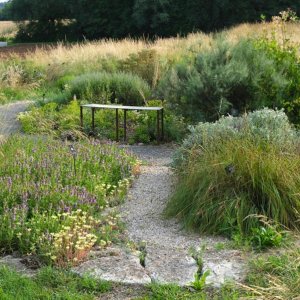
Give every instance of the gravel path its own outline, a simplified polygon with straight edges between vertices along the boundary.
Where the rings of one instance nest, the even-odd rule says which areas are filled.
[[[141,168],[141,173],[128,193],[127,200],[120,208],[123,219],[126,223],[128,238],[138,244],[145,241],[146,246],[145,267],[141,266],[135,256],[119,249],[120,253],[115,257],[108,256],[82,265],[82,271],[93,270],[95,274],[101,278],[106,276],[116,282],[125,283],[139,282],[146,283],[153,281],[164,283],[176,283],[180,285],[190,284],[194,279],[194,275],[199,271],[199,267],[191,256],[190,248],[203,249],[203,269],[212,271],[206,281],[215,286],[219,286],[227,279],[242,280],[245,274],[245,259],[239,251],[229,249],[217,251],[215,246],[221,242],[227,242],[223,238],[217,237],[201,236],[194,233],[186,233],[175,219],[169,220],[164,219],[162,214],[173,188],[175,181],[170,164],[174,148],[164,145],[160,146],[123,146],[137,155],[139,159],[145,162]],[[0,106],[0,139],[20,130],[20,125],[16,118],[19,113],[25,111],[32,102],[24,101]]]
[[[20,131],[20,125],[17,119],[17,115],[21,112],[26,111],[26,110],[32,102],[30,101],[19,101],[21,102],[17,102],[5,105],[0,106],[0,138],[4,137],[16,132]]]
[[[175,180],[172,171],[170,167],[171,159],[174,149],[167,146],[128,146],[128,149],[135,153],[141,160],[147,163],[141,167],[141,173],[139,177],[135,182],[128,195],[127,200],[120,210],[126,223],[129,238],[137,243],[144,241],[146,242],[146,269],[152,279],[156,279],[165,282],[170,282],[172,278],[178,283],[184,283],[184,276],[191,277],[188,271],[189,267],[185,268],[180,261],[180,257],[184,258],[190,256],[190,248],[205,249],[203,253],[204,269],[211,269],[211,274],[207,281],[218,287],[227,278],[241,280],[244,275],[244,259],[241,253],[235,250],[228,250],[216,251],[216,245],[222,242],[226,242],[226,240],[220,237],[201,236],[194,233],[188,233],[182,229],[181,224],[174,219],[170,220],[165,219],[162,214],[172,190]],[[177,276],[172,276],[173,272],[177,272]]]

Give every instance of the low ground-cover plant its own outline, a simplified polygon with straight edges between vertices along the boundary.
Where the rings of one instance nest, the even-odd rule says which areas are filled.
[[[5,157],[0,164],[0,248],[2,253],[17,251],[23,254],[32,254],[37,255],[45,262],[63,266],[69,264],[76,264],[85,258],[96,242],[106,247],[119,229],[118,220],[113,216],[101,217],[101,212],[105,207],[114,205],[120,201],[131,182],[135,161],[134,157],[112,145],[99,144],[95,141],[70,144],[60,142],[51,138],[41,137],[28,138],[24,137],[12,137],[0,146],[1,157]]]
[[[230,235],[237,232],[247,235],[251,234],[252,228],[259,228],[264,225],[260,222],[260,216],[264,216],[268,219],[293,229],[298,228],[300,208],[298,199],[300,162],[297,133],[292,129],[285,114],[280,111],[265,110],[255,112],[240,118],[227,117],[215,123],[201,123],[195,128],[177,155],[177,167],[179,178],[179,182],[167,208],[167,215],[176,215],[182,219],[187,227],[194,227],[197,231]]]
[[[0,299],[29,299],[37,300],[46,299],[63,299],[86,300],[90,300],[95,299],[95,296],[107,292],[110,288],[110,284],[106,282],[101,281],[88,277],[83,277],[83,278],[69,272],[50,268],[51,267],[45,267],[39,270],[38,274],[33,278],[29,278],[21,275],[5,267],[0,267]]]
[[[267,256],[263,256],[256,259],[251,262],[248,275],[246,281],[246,285],[241,286],[241,290],[249,295],[252,295],[252,299],[264,299],[268,300],[275,299],[285,300],[286,299],[297,299],[300,294],[300,265],[299,258],[300,254],[299,247],[295,245],[288,248],[284,253]]]

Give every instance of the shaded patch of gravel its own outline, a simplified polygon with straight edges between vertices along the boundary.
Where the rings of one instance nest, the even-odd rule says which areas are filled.
[[[27,110],[27,109],[32,102],[30,101],[19,101],[21,102],[17,102],[0,106],[0,138],[5,137],[13,133],[19,132],[21,128],[19,121],[17,119],[18,114]]]

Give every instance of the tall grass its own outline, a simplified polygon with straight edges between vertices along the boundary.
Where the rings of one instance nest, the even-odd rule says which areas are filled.
[[[14,38],[16,34],[17,30],[17,28],[16,23],[15,23],[11,21],[0,21],[0,38]]]
[[[280,144],[280,140],[269,139],[245,126],[244,128],[232,132],[225,130],[214,136],[209,136],[207,131],[203,131],[201,143],[190,145],[187,156],[179,168],[179,181],[174,194],[171,198],[166,210],[168,216],[178,216],[184,223],[187,228],[194,228],[198,231],[212,233],[230,235],[237,231],[246,234],[251,233],[251,229],[258,226],[260,222],[258,216],[264,216],[271,220],[293,229],[300,227],[300,206],[299,197],[300,179],[298,175],[300,171],[300,155],[296,145],[288,144]]]
[[[82,43],[78,43],[67,46],[59,44],[51,49],[37,49],[36,53],[27,54],[27,59],[33,60],[36,64],[45,66],[52,63],[68,63],[72,64],[80,62],[83,64],[97,61],[100,58],[115,57],[119,59],[126,59],[130,54],[137,53],[143,50],[155,50],[163,57],[175,59],[184,54],[190,51],[198,51],[211,46],[211,42],[214,38],[214,34],[206,34],[199,32],[190,34],[186,37],[160,38],[153,42],[143,39],[136,40],[128,38],[121,40],[106,39],[97,41]],[[229,41],[237,41],[244,37],[255,36],[265,33],[272,34],[274,27],[274,23],[261,23],[259,24],[242,24],[232,28],[223,32]],[[300,24],[287,24],[286,29],[288,35],[295,44],[300,42]]]

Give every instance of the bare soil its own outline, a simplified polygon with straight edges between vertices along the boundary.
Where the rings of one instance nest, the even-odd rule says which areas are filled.
[[[27,54],[35,52],[35,51],[40,49],[49,50],[56,46],[54,44],[34,43],[21,43],[23,44],[18,44],[5,47],[0,47],[0,58],[3,59],[8,59],[14,56],[25,57]]]

